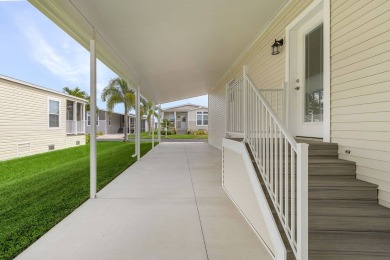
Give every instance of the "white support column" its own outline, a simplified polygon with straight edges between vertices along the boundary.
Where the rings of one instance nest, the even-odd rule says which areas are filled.
[[[229,84],[227,83],[225,87],[225,138],[227,138],[229,137],[228,132],[228,126],[230,122],[230,117],[231,115],[229,113],[229,101],[228,90]]]
[[[158,120],[158,142],[161,143],[161,105],[159,105]]]
[[[177,122],[177,120],[176,116],[177,118],[176,111],[174,111],[174,127],[177,131],[177,124],[176,126]]]
[[[90,41],[90,94],[91,92],[90,101],[90,115],[91,119],[90,136],[90,198],[96,198],[96,192],[97,170],[97,163],[96,140],[96,52],[95,33],[94,29],[92,38]]]
[[[138,161],[140,158],[140,132],[141,128],[140,126],[141,122],[140,115],[140,83],[137,87],[136,92],[136,134],[135,136],[136,140],[135,140],[137,159]]]
[[[154,115],[155,111],[155,104],[156,103],[152,102],[152,113],[153,111],[152,118],[151,130],[152,132],[152,148],[154,148],[155,137],[154,134],[155,117]]]
[[[73,103],[73,133],[77,135],[77,103],[75,100]]]
[[[308,192],[308,144],[302,143],[298,143],[297,146],[297,259],[305,260],[309,259],[308,256]]]
[[[86,117],[86,113],[85,104],[82,104],[82,114],[81,116],[83,124],[83,132],[85,135],[86,131],[85,127],[86,123],[85,119]]]
[[[248,99],[247,95],[248,85],[247,81],[248,69],[248,65],[244,65],[243,68],[243,75],[244,79],[243,86],[244,89],[243,90],[244,97],[243,102],[243,109],[244,121],[243,119],[244,125],[244,129],[243,127],[244,133],[244,142],[246,142],[247,130],[248,117],[247,116],[247,103]]]

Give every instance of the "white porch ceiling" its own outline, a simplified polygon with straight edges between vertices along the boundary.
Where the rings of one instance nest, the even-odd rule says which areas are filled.
[[[29,0],[33,4],[85,47],[88,48],[88,41],[92,34],[92,26],[97,31],[98,57],[117,74],[129,80],[134,84],[141,82],[142,93],[162,103],[206,94],[221,78],[245,49],[253,42],[258,34],[262,31],[278,10],[285,4],[286,0],[143,0]]]

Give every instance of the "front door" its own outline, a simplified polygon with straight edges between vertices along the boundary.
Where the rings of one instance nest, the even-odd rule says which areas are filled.
[[[182,112],[181,115],[181,129],[185,129],[186,131],[187,127],[187,112]]]
[[[298,136],[305,136],[323,138],[323,107],[324,79],[323,38],[323,22],[322,13],[320,13],[301,23],[295,31],[297,36],[293,38],[296,49],[296,55],[294,61],[296,68],[295,73],[291,75],[290,84],[292,93],[291,97],[294,104],[295,118],[295,134]]]

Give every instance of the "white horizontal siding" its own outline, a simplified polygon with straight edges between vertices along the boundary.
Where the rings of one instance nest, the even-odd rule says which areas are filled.
[[[384,0],[360,1],[333,1],[331,3],[331,141],[339,144],[339,158],[355,161],[357,165],[357,177],[362,180],[377,184],[379,188],[379,202],[386,206],[390,206],[390,1]],[[350,150],[350,154],[346,154],[346,150]]]
[[[66,100],[72,98],[67,98],[62,95],[36,88],[29,87],[22,84],[10,81],[4,79],[0,79],[0,95],[3,99],[0,103],[0,160],[5,160],[17,157],[17,149],[18,143],[31,143],[31,154],[41,153],[48,151],[48,145],[54,144],[56,150],[72,146],[76,144],[76,139],[81,141],[81,143],[85,143],[85,136],[79,136],[72,138],[71,142],[66,134]],[[48,127],[48,101],[50,97],[60,101],[60,127],[55,129]],[[22,155],[27,155],[25,149]]]

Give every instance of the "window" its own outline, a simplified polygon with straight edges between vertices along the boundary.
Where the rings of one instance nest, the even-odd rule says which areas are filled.
[[[108,119],[108,125],[111,126],[111,116],[109,114]]]
[[[57,100],[53,100],[49,99],[49,128],[57,128],[61,125],[59,125],[60,115],[60,107],[59,103],[61,103]]]
[[[197,112],[197,120],[196,122],[197,126],[204,126],[208,125],[208,112]]]
[[[169,121],[175,121],[175,117],[174,113],[169,113]]]
[[[87,112],[87,126],[90,126],[91,124],[91,116],[90,112]],[[97,113],[96,118],[96,124],[98,127],[99,123],[99,113]]]

